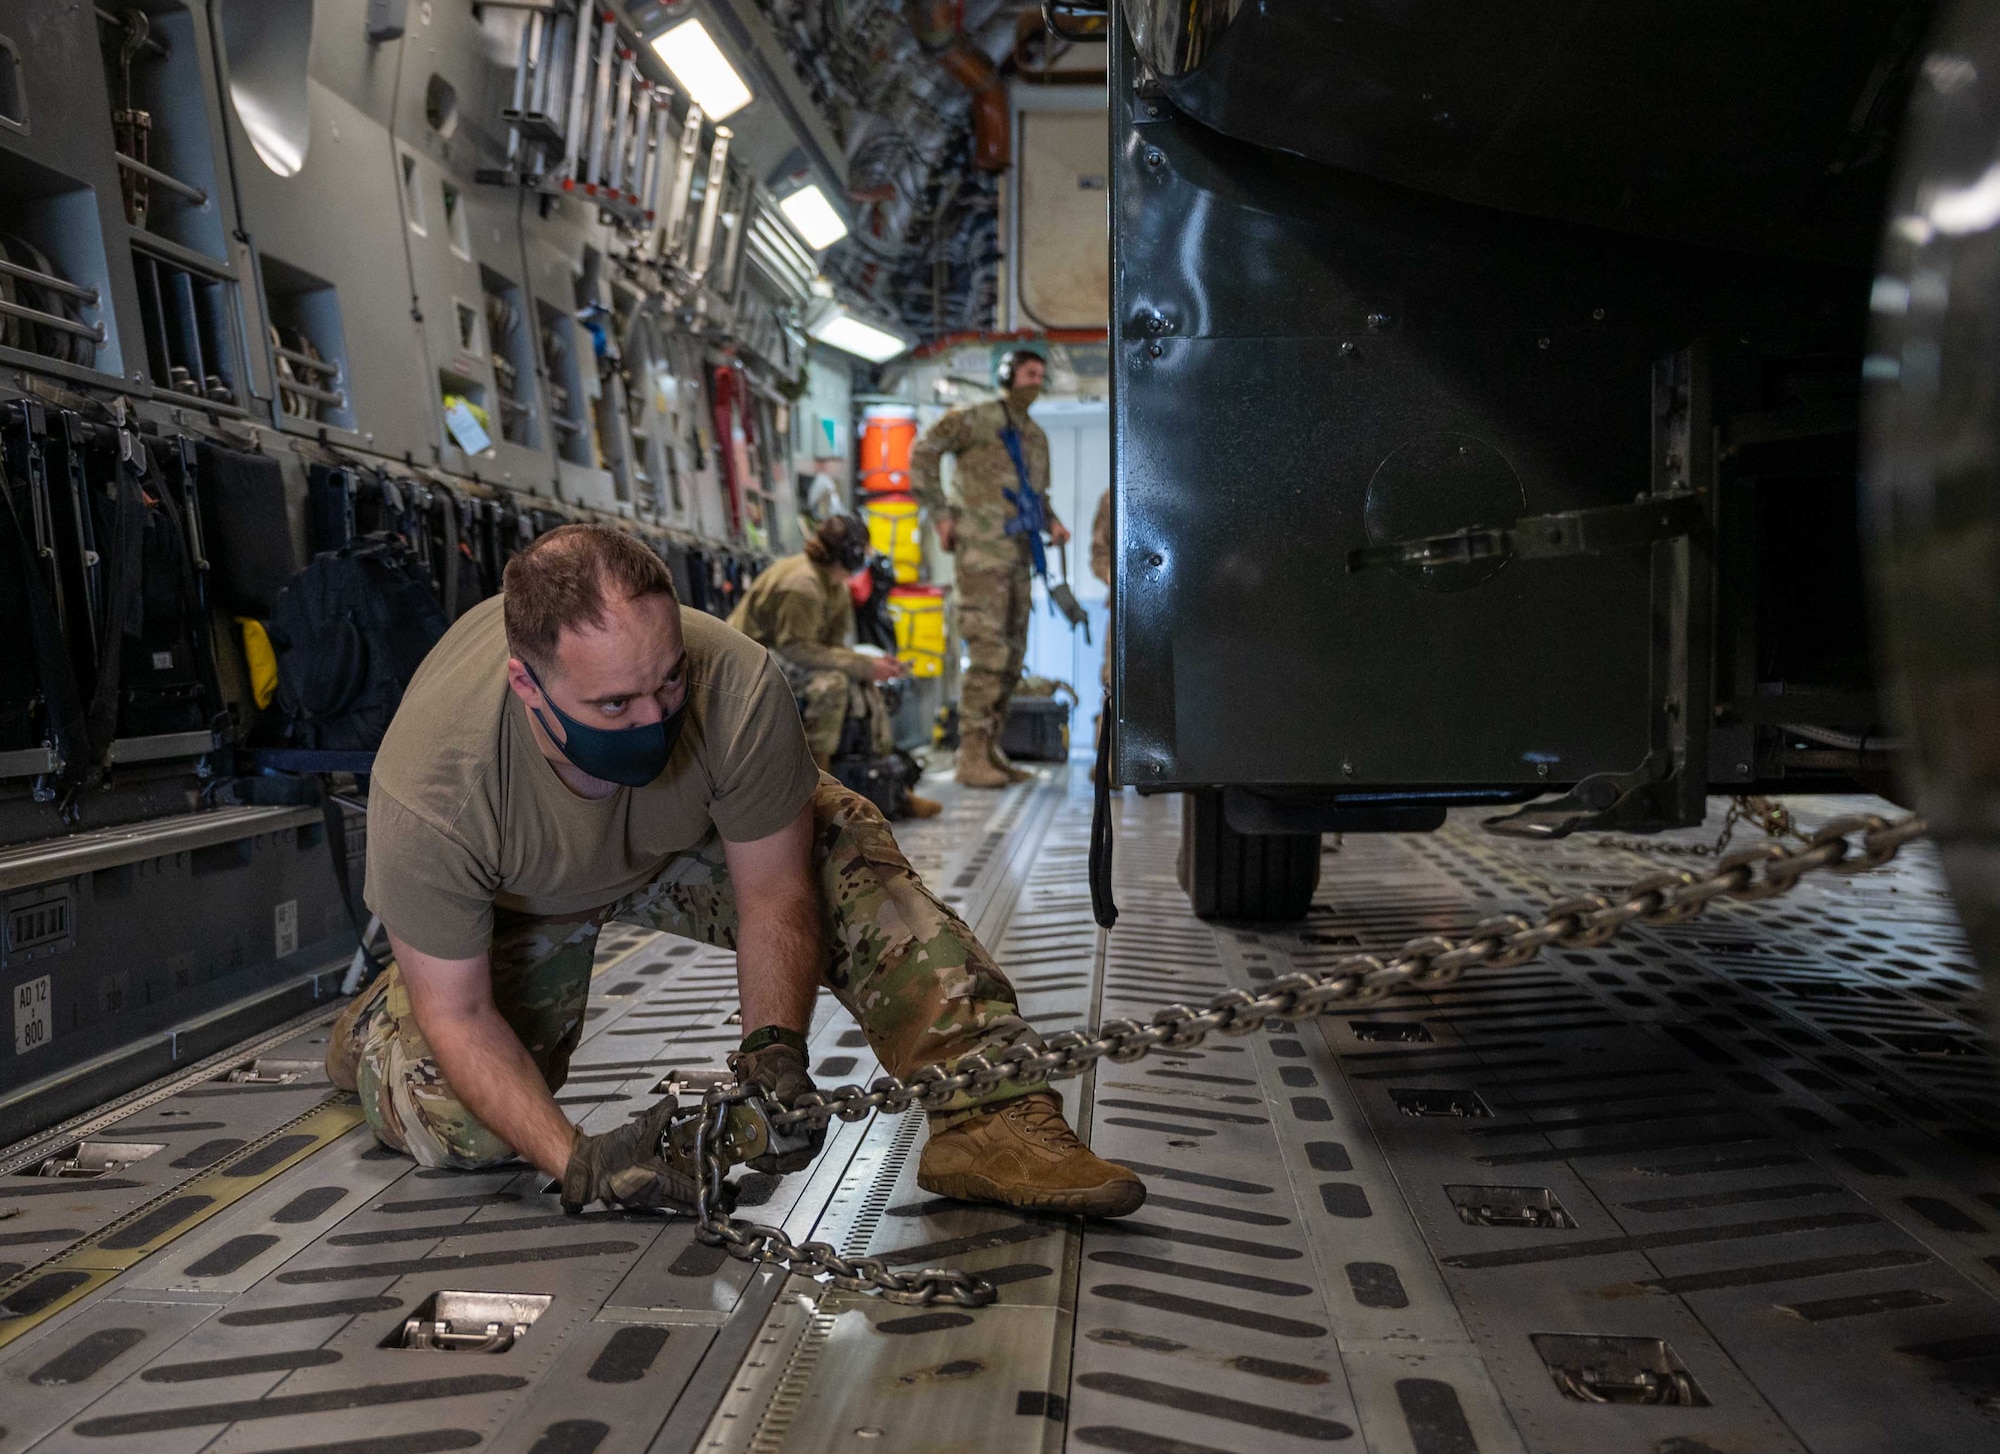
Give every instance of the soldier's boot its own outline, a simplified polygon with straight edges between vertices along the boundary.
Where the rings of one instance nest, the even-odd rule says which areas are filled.
[[[990,755],[991,732],[984,726],[966,726],[962,728],[955,779],[960,785],[984,789],[996,789],[1010,786],[1014,780],[992,761]]]
[[[920,819],[938,816],[942,811],[942,804],[936,801],[911,792],[905,794],[904,811],[907,816]]]
[[[1031,779],[1034,774],[1019,767],[1004,751],[997,735],[989,738],[990,747],[989,756],[994,765],[1007,775],[1010,781],[1018,783]]]
[[[962,1200],[995,1203],[1017,1208],[1096,1217],[1120,1217],[1136,1211],[1146,1199],[1146,1185],[1128,1168],[1100,1159],[1081,1143],[1063,1117],[1061,1099],[1045,1090],[1010,1100],[992,1111],[931,1135],[920,1158],[918,1186],[934,1194]]]

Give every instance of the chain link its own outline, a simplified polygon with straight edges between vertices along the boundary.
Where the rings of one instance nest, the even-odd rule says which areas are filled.
[[[1600,834],[1593,837],[1593,846],[1659,856],[1720,858],[1732,841],[1739,823],[1747,822],[1762,829],[1770,839],[1791,839],[1809,845],[1810,837],[1800,829],[1790,809],[1765,796],[1736,795],[1732,798],[1718,837],[1711,844],[1693,844]]]
[[[1781,896],[1817,870],[1845,876],[1881,867],[1927,830],[1921,818],[1839,817],[1808,836],[1795,833],[1786,814],[1784,825],[1801,840],[1793,847],[1774,838],[1723,857],[1712,871],[1668,870],[1644,876],[1613,897],[1583,894],[1546,908],[1538,923],[1516,913],[1487,918],[1459,940],[1434,935],[1411,940],[1392,957],[1348,955],[1322,973],[1286,975],[1257,994],[1238,989],[1216,995],[1200,1010],[1177,1004],[1158,1010],[1148,1021],[1110,1020],[1095,1033],[1062,1032],[1036,1046],[1016,1045],[996,1058],[965,1056],[951,1067],[925,1066],[906,1080],[884,1075],[866,1088],[848,1085],[802,1095],[790,1110],[765,1106],[774,1127],[788,1129],[945,1106],[962,1093],[1076,1077],[1102,1059],[1130,1063],[1155,1051],[1195,1049],[1212,1033],[1242,1036],[1272,1020],[1311,1018],[1341,1005],[1369,1003],[1407,986],[1425,992],[1449,986],[1473,966],[1507,968],[1528,962],[1549,946],[1574,949],[1599,947],[1635,923],[1662,924],[1691,920],[1719,900],[1753,901]],[[793,1243],[777,1228],[734,1220],[726,1213],[722,1143],[729,1105],[759,1093],[739,1086],[720,1086],[707,1092],[695,1144],[698,1167],[697,1236],[741,1259],[777,1263],[845,1290],[873,1293],[900,1304],[984,1306],[998,1295],[991,1283],[954,1268],[895,1273],[878,1257],[847,1258],[826,1242]]]

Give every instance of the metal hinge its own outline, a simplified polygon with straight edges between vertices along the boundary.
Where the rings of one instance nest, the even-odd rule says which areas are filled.
[[[1349,572],[1398,565],[1427,567],[1499,558],[1546,559],[1603,553],[1692,535],[1705,526],[1704,501],[1698,492],[1644,497],[1629,504],[1574,510],[1521,518],[1507,527],[1470,526],[1451,533],[1363,547],[1349,552],[1347,563]]]

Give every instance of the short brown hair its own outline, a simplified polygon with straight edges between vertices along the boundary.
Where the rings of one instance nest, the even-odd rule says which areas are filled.
[[[671,572],[663,560],[636,538],[604,525],[569,524],[547,532],[506,564],[503,580],[503,620],[510,651],[538,671],[551,671],[562,631],[604,624],[607,602],[657,595],[676,597]]]

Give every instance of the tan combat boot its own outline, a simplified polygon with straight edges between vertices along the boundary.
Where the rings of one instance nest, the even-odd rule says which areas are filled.
[[[980,789],[996,789],[1010,786],[1013,779],[993,762],[990,755],[991,733],[984,727],[967,727],[962,729],[955,778],[959,784]]]
[[[995,735],[989,738],[990,749],[989,756],[994,765],[1007,775],[1011,781],[1016,783],[1026,781],[1035,776],[1030,772],[1022,769],[1009,758],[1000,744],[999,736]]]
[[[1145,1200],[1146,1188],[1137,1175],[1125,1167],[1100,1159],[1080,1142],[1062,1116],[1061,1099],[1046,1090],[1012,1099],[993,1111],[931,1135],[922,1153],[917,1178],[920,1187],[935,1194],[963,1200],[989,1202],[1023,1209],[1098,1217],[1119,1217],[1137,1210]]]
[[[922,819],[938,816],[942,811],[942,803],[911,792],[906,794],[904,802],[904,812],[906,816]]]

